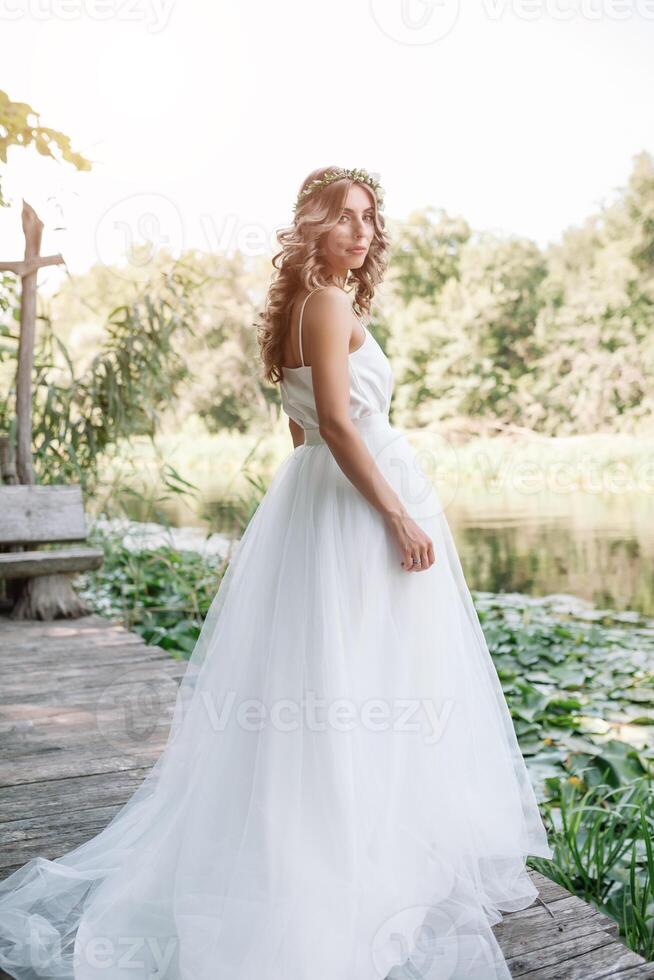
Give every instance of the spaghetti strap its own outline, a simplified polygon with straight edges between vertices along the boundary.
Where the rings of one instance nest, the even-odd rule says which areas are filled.
[[[300,311],[298,331],[299,350],[301,361],[301,366],[305,366],[303,357],[302,336],[302,318],[305,304],[309,297],[314,292],[323,287],[317,287],[317,288],[308,293],[302,303]]]

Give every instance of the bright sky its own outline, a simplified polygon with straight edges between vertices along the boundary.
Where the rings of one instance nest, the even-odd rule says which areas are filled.
[[[46,223],[42,253],[62,251],[72,272],[82,272],[95,262],[124,262],[131,242],[147,239],[172,248],[267,250],[276,229],[288,223],[302,178],[314,167],[329,164],[365,168],[380,175],[389,216],[403,218],[413,209],[432,204],[464,217],[475,227],[528,236],[543,245],[596,209],[626,182],[636,152],[654,149],[654,0],[477,0],[457,5],[455,0],[333,0],[329,5],[288,0],[218,3],[201,0],[0,0],[3,58],[0,85],[12,99],[31,103],[44,124],[70,135],[73,147],[96,162],[86,174],[20,149],[10,150],[8,167],[0,167],[4,192],[13,207],[0,211],[0,259],[21,257],[20,197],[32,204]],[[43,287],[56,285],[57,269],[38,274]]]

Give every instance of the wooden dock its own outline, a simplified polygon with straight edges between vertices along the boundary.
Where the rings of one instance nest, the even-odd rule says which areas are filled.
[[[3,748],[0,763],[0,879],[39,854],[52,860],[98,833],[125,803],[165,747],[178,681],[184,673],[185,662],[174,660],[159,647],[146,645],[138,636],[96,614],[75,620],[13,622],[0,614],[0,736]],[[647,963],[618,940],[616,923],[536,872],[530,872],[543,903],[509,914],[494,929],[514,977],[536,980],[654,979],[654,963]]]

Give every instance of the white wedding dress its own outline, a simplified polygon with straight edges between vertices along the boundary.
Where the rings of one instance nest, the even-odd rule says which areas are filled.
[[[285,369],[281,388],[283,407],[305,430],[306,440],[284,459],[235,549],[180,685],[167,747],[141,785],[100,834],[56,860],[35,857],[0,884],[0,966],[19,980],[49,977],[88,980],[493,980],[511,977],[491,927],[505,911],[530,906],[537,894],[524,868],[526,855],[552,855],[506,704],[439,500],[406,436],[388,422],[393,380],[390,363],[364,324],[365,341],[350,356],[350,415],[381,471],[434,544],[436,562],[426,571],[407,573],[383,519],[344,475],[319,433],[310,366]]]

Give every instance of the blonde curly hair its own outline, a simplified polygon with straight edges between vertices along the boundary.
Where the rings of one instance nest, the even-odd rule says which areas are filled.
[[[273,256],[272,263],[275,269],[266,298],[264,309],[255,325],[265,378],[274,384],[282,380],[284,342],[288,333],[292,301],[300,289],[310,290],[331,284],[331,274],[325,263],[322,248],[324,239],[339,220],[350,188],[355,181],[348,177],[335,180],[299,199],[311,184],[324,178],[326,174],[342,168],[331,166],[316,169],[307,176],[300,187],[293,224],[275,233],[282,250]],[[355,283],[355,303],[361,314],[369,313],[376,286],[382,281],[388,262],[389,240],[385,232],[385,219],[378,207],[377,195],[362,181],[361,186],[367,188],[374,205],[374,234],[365,260],[361,267],[349,271],[346,284]]]

